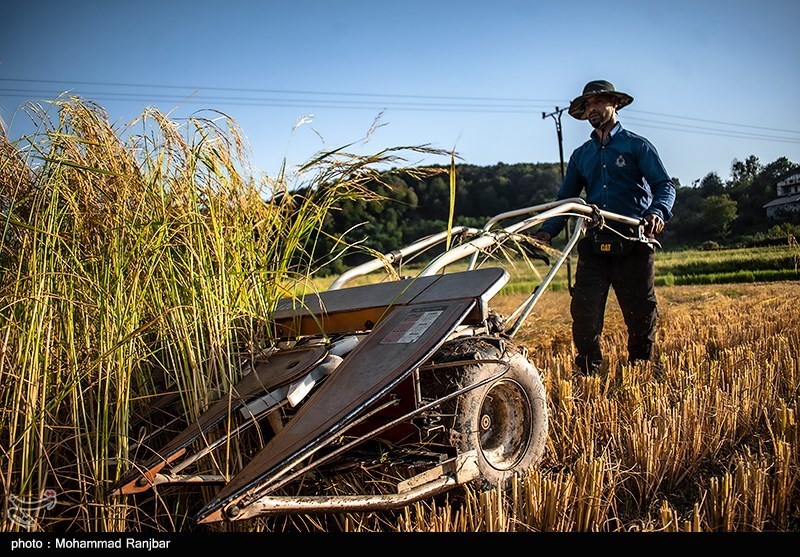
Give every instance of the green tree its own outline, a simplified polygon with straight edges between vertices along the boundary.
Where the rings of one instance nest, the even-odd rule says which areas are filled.
[[[418,201],[418,212],[420,217],[425,219],[436,218],[443,218],[447,213],[449,206],[450,189],[448,184],[442,176],[437,176],[428,182],[422,181],[418,182],[416,186]]]
[[[704,200],[700,187],[678,187],[676,191],[676,198],[673,209],[673,216],[667,225],[662,239],[666,245],[695,242],[701,237],[700,230],[702,225],[699,208]]]
[[[711,172],[704,177],[700,182],[699,187],[703,197],[707,198],[713,196],[717,196],[722,195],[725,191],[725,183],[716,172]]]
[[[726,194],[721,195],[713,195],[704,200],[700,206],[700,216],[702,224],[699,231],[708,240],[725,239],[730,233],[730,229],[731,223],[737,218],[737,204]]]
[[[678,188],[674,208],[674,215],[669,223],[664,236],[664,243],[696,244],[711,240],[717,241],[728,237],[731,231],[731,224],[737,216],[737,204],[726,194],[704,197],[701,188]]]
[[[762,170],[762,166],[759,161],[758,157],[751,155],[745,161],[741,161],[734,159],[731,169],[731,179],[729,185],[733,190],[744,190],[748,188],[757,177]]]

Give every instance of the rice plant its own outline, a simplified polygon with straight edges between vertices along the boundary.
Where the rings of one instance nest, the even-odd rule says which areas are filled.
[[[119,531],[181,528],[192,501],[158,502],[146,513],[124,501],[108,498],[107,487],[124,472],[136,449],[136,422],[143,410],[159,399],[177,401],[180,411],[176,419],[192,420],[221,392],[237,381],[243,362],[263,348],[271,308],[325,260],[313,251],[322,220],[346,198],[377,199],[369,184],[380,179],[383,167],[403,165],[402,151],[438,154],[425,146],[389,149],[368,155],[356,155],[343,148],[324,151],[293,171],[283,168],[276,178],[253,176],[244,135],[231,118],[221,113],[198,114],[179,124],[153,108],[144,112],[137,120],[123,126],[112,125],[102,107],[86,100],[64,97],[47,104],[32,104],[25,112],[38,124],[36,133],[14,142],[0,135],[0,205],[3,233],[0,248],[0,382],[3,386],[0,425],[3,530],[82,531]],[[237,461],[237,446],[231,443],[219,464],[219,473],[229,476]]]

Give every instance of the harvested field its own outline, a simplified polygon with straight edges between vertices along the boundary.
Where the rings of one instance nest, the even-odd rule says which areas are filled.
[[[797,421],[800,386],[800,312],[797,307],[800,282],[763,283],[659,288],[660,316],[657,356],[652,364],[625,364],[625,331],[614,295],[610,294],[605,329],[607,368],[601,376],[585,377],[573,375],[568,292],[547,293],[516,337],[528,350],[542,373],[550,398],[551,426],[550,439],[543,463],[509,493],[469,494],[460,510],[414,508],[399,524],[404,530],[468,531],[797,531],[800,526],[800,438]],[[501,311],[515,308],[522,298],[513,295],[495,299],[495,307]]]

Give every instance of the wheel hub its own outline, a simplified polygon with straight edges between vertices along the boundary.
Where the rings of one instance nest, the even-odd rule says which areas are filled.
[[[498,382],[487,392],[482,405],[480,416],[480,448],[488,463],[496,469],[505,470],[513,468],[524,456],[530,442],[533,411],[530,399],[523,387],[515,381],[507,380]]]

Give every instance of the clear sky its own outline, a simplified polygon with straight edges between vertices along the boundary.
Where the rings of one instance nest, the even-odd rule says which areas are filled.
[[[712,172],[729,179],[732,162],[755,154],[764,165],[783,156],[800,163],[800,3],[795,0],[546,1],[532,0],[227,0],[136,0],[0,0],[0,116],[12,140],[27,131],[21,105],[69,92],[100,103],[114,122],[124,124],[152,105],[178,120],[198,111],[219,110],[233,117],[249,139],[255,170],[274,176],[284,159],[290,167],[308,160],[316,151],[361,141],[376,121],[382,125],[355,149],[366,153],[404,145],[423,145],[458,152],[464,164],[560,162],[555,118],[546,114],[567,106],[589,80],[607,79],[636,100],[619,114],[624,126],[651,139],[670,173],[686,186]],[[565,158],[587,138],[591,127],[562,113]],[[446,159],[436,158],[410,162],[448,164]],[[292,131],[295,122],[308,115],[308,122]]]

